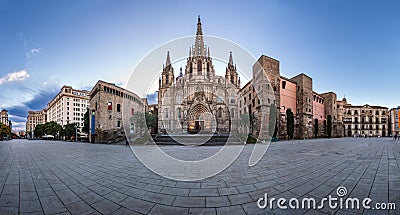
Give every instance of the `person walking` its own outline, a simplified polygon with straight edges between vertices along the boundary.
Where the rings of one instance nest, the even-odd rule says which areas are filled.
[[[396,132],[394,135],[394,140],[397,140],[398,138],[398,134]]]

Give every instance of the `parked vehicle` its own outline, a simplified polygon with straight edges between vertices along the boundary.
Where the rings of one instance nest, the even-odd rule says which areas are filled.
[[[50,140],[54,139],[54,136],[52,135],[44,135],[43,134],[42,139],[52,139]]]

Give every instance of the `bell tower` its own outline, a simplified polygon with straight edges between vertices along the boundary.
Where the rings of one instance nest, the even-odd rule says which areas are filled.
[[[232,52],[230,52],[229,61],[227,66],[226,69],[225,79],[230,83],[239,88],[240,88],[240,78],[238,77],[238,73],[236,71],[236,65],[234,65],[233,61]]]
[[[163,71],[161,75],[161,77],[159,81],[159,91],[158,95],[159,101],[161,101],[163,97],[166,90],[173,85],[174,79],[174,70],[171,63],[169,51],[167,53],[166,63],[167,64],[163,65]]]

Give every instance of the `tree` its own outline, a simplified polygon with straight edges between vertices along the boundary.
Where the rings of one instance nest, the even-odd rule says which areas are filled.
[[[53,121],[49,122],[48,122],[44,124],[45,126],[45,134],[50,135],[56,136],[60,132],[62,131],[62,126]]]
[[[0,123],[0,138],[3,139],[5,135],[7,135],[11,134],[11,132],[10,127],[4,124]]]
[[[331,115],[328,115],[327,120],[327,132],[328,138],[330,138],[332,134],[332,119]]]
[[[256,131],[259,130],[259,125],[258,120],[254,113],[249,113],[249,124],[252,135],[254,132],[255,129]]]
[[[314,134],[316,139],[318,136],[318,128],[319,130],[318,125],[318,119],[314,119]]]
[[[146,128],[146,121],[145,114],[142,112],[136,111],[130,119],[131,123],[133,123],[135,130],[139,137],[141,137],[144,131],[144,128]]]
[[[43,124],[38,124],[35,126],[34,135],[34,136],[39,137],[43,136],[45,133],[45,125]]]
[[[84,115],[84,119],[83,117],[84,121],[84,125],[82,129],[82,133],[83,132],[87,134],[89,134],[89,110],[87,107],[87,110],[85,114]]]
[[[64,130],[63,134],[68,137],[75,136],[76,132],[76,126],[78,126],[74,123],[68,123],[64,126],[64,127],[63,131]]]
[[[287,109],[286,112],[287,119],[286,123],[287,131],[288,138],[291,139],[294,137],[294,116],[292,111],[290,110],[292,109]]]
[[[158,116],[157,114],[147,113],[146,111],[145,115],[146,123],[148,129],[151,129],[152,134],[153,133],[157,133],[158,125]]]
[[[40,137],[44,135],[51,135],[55,136],[61,132],[61,136],[63,131],[62,126],[53,121],[43,124],[40,124],[36,125],[34,132],[34,134],[36,137]]]

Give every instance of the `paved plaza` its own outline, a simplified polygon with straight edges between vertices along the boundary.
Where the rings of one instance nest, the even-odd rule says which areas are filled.
[[[272,143],[262,160],[255,166],[249,168],[248,161],[253,145],[247,145],[237,160],[226,170],[210,178],[194,182],[174,181],[157,175],[142,165],[134,155],[129,147],[117,145],[108,145],[54,141],[30,140],[16,140],[0,142],[0,214],[222,214],[396,214],[400,214],[400,142],[387,138],[344,138],[338,139],[297,140]],[[346,197],[362,198],[372,198],[371,209],[377,203],[396,203],[396,210],[350,209],[331,209],[326,205],[320,209],[281,209],[277,207],[260,209],[256,201],[268,194],[268,199],[291,198],[315,198],[318,202],[328,196],[338,197],[337,188],[341,186],[347,189]],[[162,146],[165,152],[190,160],[219,151],[220,146]]]

